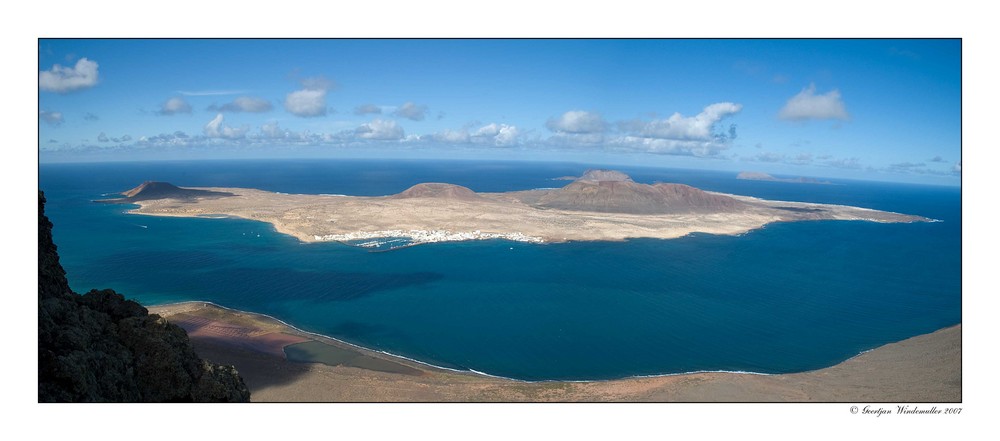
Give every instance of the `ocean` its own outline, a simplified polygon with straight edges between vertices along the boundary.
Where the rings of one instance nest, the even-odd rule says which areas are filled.
[[[167,181],[180,186],[252,187],[275,192],[374,196],[397,193],[419,182],[447,182],[489,192],[558,187],[568,183],[551,178],[579,174],[594,166],[568,163],[351,160],[248,160],[218,161],[41,165],[39,171],[55,241],[72,289],[79,292],[109,287],[147,306],[193,300],[274,316],[301,329],[439,366],[523,380],[596,380],[700,371],[735,371],[771,374],[807,371],[830,366],[870,349],[961,322],[961,197],[960,188],[839,180],[830,185],[736,180],[736,173],[615,166],[640,183],[677,182],[708,190],[780,200],[843,204],[925,216],[942,222],[891,224],[851,221],[817,221],[773,224],[739,236],[691,235],[680,239],[532,244],[500,240],[428,244],[377,253],[336,243],[303,244],[263,223],[238,219],[165,218],[124,214],[130,206],[97,204],[90,201],[134,187],[146,180]]]

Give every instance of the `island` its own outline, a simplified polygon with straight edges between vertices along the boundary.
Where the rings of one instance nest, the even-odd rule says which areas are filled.
[[[122,198],[100,201],[138,204],[129,213],[145,215],[188,217],[235,217],[270,223],[279,232],[293,236],[303,242],[337,241],[354,245],[382,249],[436,242],[495,239],[537,243],[576,241],[619,241],[634,238],[673,239],[696,233],[739,235],[771,223],[813,220],[847,220],[881,222],[923,222],[932,220],[925,217],[840,205],[765,200],[753,197],[704,191],[687,185],[672,183],[639,184],[623,173],[611,170],[590,170],[562,188],[493,193],[477,192],[462,186],[445,183],[420,183],[398,194],[375,197],[328,195],[287,194],[244,188],[180,188],[167,183],[147,182],[122,194]]]
[[[802,177],[792,178],[779,178],[763,172],[754,172],[744,171],[737,174],[737,179],[744,180],[769,181],[772,182],[800,183],[811,184],[818,184],[831,185],[831,181],[824,181],[813,178]]]

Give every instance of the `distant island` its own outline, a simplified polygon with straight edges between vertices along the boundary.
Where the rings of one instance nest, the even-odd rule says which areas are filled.
[[[758,172],[752,172],[744,171],[737,174],[737,179],[746,180],[768,181],[777,182],[799,183],[814,184],[821,184],[828,185],[833,184],[829,181],[823,181],[812,178],[803,177],[791,178],[778,178],[766,173]]]
[[[931,221],[924,217],[839,205],[764,200],[751,197],[704,191],[687,185],[666,183],[647,184],[637,183],[624,173],[611,170],[590,170],[562,188],[492,193],[478,193],[466,187],[445,183],[421,183],[398,194],[378,197],[286,194],[243,188],[181,188],[167,183],[147,182],[122,194],[123,198],[102,201],[139,204],[130,213],[161,216],[200,217],[230,216],[271,223],[279,232],[293,236],[304,242],[337,241],[380,248],[389,239],[405,239],[408,245],[423,243],[467,240],[498,239],[539,243],[573,241],[617,241],[633,238],[678,238],[695,232],[729,235],[741,234],[770,223],[812,220],[859,220],[877,222],[910,222]]]
[[[234,196],[232,193],[194,189],[181,188],[166,182],[147,181],[132,189],[119,194],[124,196],[120,198],[97,200],[94,202],[103,203],[132,203],[140,201],[163,199],[186,200],[194,200],[200,198],[212,198]]]

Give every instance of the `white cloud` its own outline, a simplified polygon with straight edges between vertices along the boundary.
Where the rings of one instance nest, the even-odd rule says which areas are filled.
[[[404,130],[396,122],[391,120],[376,119],[368,123],[364,124],[355,129],[355,135],[360,138],[374,140],[398,140],[404,138]]]
[[[304,79],[300,82],[304,89],[292,92],[287,95],[285,99],[284,106],[288,112],[301,117],[310,117],[323,116],[327,114],[326,96],[327,92],[333,86],[332,82],[323,77],[313,77]]]
[[[287,111],[297,116],[306,117],[325,116],[327,112],[326,103],[326,90],[315,90],[305,89],[289,93],[286,97],[284,105]]]
[[[99,143],[100,142],[105,143],[110,141],[110,140],[103,131],[98,135],[97,139]]]
[[[648,121],[630,121],[618,124],[623,135],[607,140],[607,145],[614,148],[659,154],[705,156],[712,156],[729,147],[736,134],[735,125],[731,125],[726,132],[717,131],[716,126],[725,118],[741,111],[742,105],[730,102],[721,102],[708,105],[697,115],[688,117],[675,112],[670,118]]]
[[[822,95],[815,95],[816,88],[813,83],[799,93],[788,100],[779,113],[779,118],[787,120],[829,119],[848,120],[849,116],[839,91],[835,89]]]
[[[62,124],[64,120],[61,112],[53,112],[41,110],[39,112],[39,119],[53,126],[58,126]]]
[[[953,172],[956,173],[961,174],[962,170],[962,163],[963,162],[959,161],[957,162],[956,162],[952,169]]]
[[[603,132],[607,129],[607,124],[599,114],[580,110],[573,110],[565,113],[557,118],[550,118],[546,123],[546,127],[552,131],[562,133],[579,134],[598,133]]]
[[[550,144],[564,146],[594,145],[604,143],[605,137],[603,133],[557,133],[547,139]]]
[[[239,139],[244,137],[248,129],[246,127],[236,128],[230,127],[224,124],[224,117],[222,113],[218,113],[216,117],[204,126],[203,132],[207,138]]]
[[[496,136],[494,138],[494,145],[499,146],[511,146],[517,144],[519,141],[520,131],[516,126],[502,125]]]
[[[297,141],[305,138],[300,134],[284,128],[281,128],[277,121],[271,121],[266,123],[261,126],[261,133],[260,137],[264,139],[275,140],[284,140]]]
[[[475,142],[490,144],[503,147],[519,144],[522,132],[515,126],[504,124],[491,123],[480,128],[471,134],[470,139]]]
[[[190,114],[192,110],[191,106],[182,98],[178,97],[174,97],[169,99],[161,105],[161,109],[157,113],[161,115],[172,115],[180,113],[185,113]]]
[[[693,156],[705,157],[714,155],[727,148],[728,144],[713,141],[683,140],[630,136],[624,136],[607,141],[610,146],[625,150],[659,154]]]
[[[354,114],[358,115],[373,114],[382,114],[382,108],[373,104],[362,104],[364,105],[357,106],[354,110]]]
[[[456,131],[447,129],[432,136],[433,140],[450,143],[466,143],[470,141],[470,134],[465,130]]]
[[[241,112],[260,113],[272,110],[273,106],[269,101],[259,98],[245,96],[241,96],[228,103],[218,106],[213,104],[208,109],[209,111],[226,112]]]
[[[427,110],[427,106],[423,105],[418,105],[412,102],[406,102],[395,111],[394,115],[406,118],[415,121],[421,121],[425,119]]]
[[[742,109],[742,105],[729,102],[723,102],[710,105],[704,108],[702,112],[692,117],[686,117],[676,112],[667,119],[659,120],[654,120],[644,125],[639,131],[639,135],[652,138],[676,140],[708,140],[714,137],[712,131],[715,125],[727,116],[737,113]]]
[[[56,64],[49,70],[39,72],[39,88],[44,91],[60,93],[66,93],[92,87],[97,84],[99,78],[98,63],[82,57],[72,68],[63,66]]]

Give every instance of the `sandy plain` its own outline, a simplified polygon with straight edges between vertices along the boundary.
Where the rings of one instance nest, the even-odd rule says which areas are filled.
[[[557,242],[587,240],[619,241],[631,238],[678,238],[695,232],[736,236],[772,223],[811,220],[846,220],[884,222],[907,222],[930,221],[922,217],[849,206],[764,200],[746,196],[726,195],[745,203],[740,211],[669,214],[630,214],[537,208],[522,201],[531,197],[529,192],[499,193],[476,193],[474,199],[438,197],[360,197],[329,195],[284,194],[244,188],[197,188],[201,190],[232,193],[230,197],[182,199],[160,199],[137,201],[140,208],[129,211],[135,214],[186,217],[229,216],[271,223],[278,232],[293,236],[303,242],[337,241],[406,236],[416,243],[444,241],[500,238],[533,242]]]

